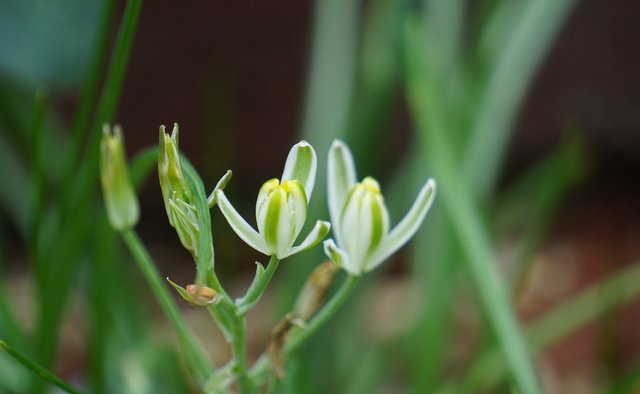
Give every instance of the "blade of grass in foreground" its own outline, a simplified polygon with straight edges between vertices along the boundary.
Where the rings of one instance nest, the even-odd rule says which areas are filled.
[[[11,347],[4,341],[0,339],[0,347],[15,359],[27,368],[39,376],[44,380],[50,382],[64,391],[71,394],[79,394],[82,392],[78,389],[73,387],[61,379],[37,364],[33,362]]]
[[[548,346],[552,345],[582,326],[616,306],[640,297],[640,261],[622,270],[606,280],[587,289],[570,299],[553,308],[526,328],[526,333],[532,353],[536,353]],[[504,359],[496,349],[492,349],[477,359],[461,386],[446,392],[479,392],[498,383],[507,371],[507,365]]]
[[[441,118],[437,102],[432,96],[424,75],[426,69],[423,50],[420,39],[423,27],[418,18],[411,18],[408,24],[407,35],[405,80],[411,112],[417,128],[423,140],[430,166],[439,184],[440,192],[440,201],[446,210],[465,253],[469,271],[477,289],[486,313],[509,365],[519,392],[527,394],[541,393],[527,349],[502,281],[497,270],[496,259],[486,230],[483,226],[478,210],[474,206],[473,195],[460,173],[455,163],[452,149],[445,133],[445,126]]]

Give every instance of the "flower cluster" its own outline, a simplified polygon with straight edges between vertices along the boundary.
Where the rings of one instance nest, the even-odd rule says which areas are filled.
[[[372,176],[357,182],[353,157],[347,146],[340,141],[335,141],[329,150],[327,180],[328,203],[331,222],[317,220],[313,228],[299,244],[294,246],[306,222],[309,202],[313,191],[317,168],[316,151],[305,141],[301,141],[290,149],[281,178],[268,179],[259,190],[255,210],[257,230],[240,215],[228,199],[223,189],[231,176],[229,171],[218,184],[208,199],[209,207],[217,204],[231,227],[240,238],[257,251],[280,260],[310,248],[319,243],[332,228],[334,238],[324,241],[324,249],[326,256],[353,276],[373,270],[407,242],[420,227],[433,201],[435,194],[435,182],[430,178],[421,189],[413,205],[403,219],[391,230],[388,211],[378,183]],[[195,201],[193,180],[189,180],[182,167],[190,164],[181,162],[178,145],[179,130],[176,123],[171,134],[166,133],[164,126],[160,127],[158,173],[165,207],[170,225],[175,228],[183,246],[197,258],[200,236],[199,214]],[[107,127],[102,143],[102,177],[109,220],[116,229],[123,229],[133,226],[138,218],[138,205],[128,178],[120,128],[116,127],[112,134]]]

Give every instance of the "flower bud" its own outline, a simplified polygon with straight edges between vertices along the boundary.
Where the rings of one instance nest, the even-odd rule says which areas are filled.
[[[176,123],[170,136],[165,131],[164,126],[160,126],[158,170],[160,184],[169,222],[176,230],[182,244],[194,257],[198,257],[200,237],[200,229],[196,207],[191,191],[182,170],[178,146],[179,129]]]
[[[178,145],[179,129],[175,123],[171,135],[165,132],[165,127],[161,125],[159,136],[159,148],[158,171],[160,185],[167,214],[169,216],[170,224],[174,225],[171,212],[170,202],[172,199],[182,201],[188,204],[192,203],[191,194],[188,185],[181,169]]]
[[[109,221],[113,228],[120,231],[133,227],[138,222],[139,216],[139,207],[137,197],[129,179],[128,169],[126,159],[122,131],[120,127],[116,125],[111,131],[108,125],[104,125],[103,132],[103,137],[101,143],[101,153],[100,160],[102,189]]]
[[[278,179],[271,179],[264,184],[260,190],[256,205],[256,218],[259,232],[263,237],[268,250],[275,255],[284,255],[293,245],[305,222],[307,210],[307,199],[302,184],[296,180],[288,180],[281,183]]]
[[[183,246],[195,256],[197,256],[199,240],[199,226],[195,207],[194,206],[183,201],[176,197],[176,193],[173,193],[173,197],[169,201],[169,221],[176,230],[177,233]]]

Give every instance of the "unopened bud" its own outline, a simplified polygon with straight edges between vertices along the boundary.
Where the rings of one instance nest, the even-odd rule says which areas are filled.
[[[121,128],[116,125],[112,131],[108,125],[104,125],[101,144],[100,167],[102,188],[109,221],[113,228],[120,231],[133,227],[138,222],[139,216],[139,209],[138,200],[129,177],[122,132]]]

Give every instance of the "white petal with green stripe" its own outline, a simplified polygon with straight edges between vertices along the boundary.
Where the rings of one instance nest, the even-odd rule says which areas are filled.
[[[289,180],[297,180],[303,185],[308,201],[310,199],[314,186],[317,168],[317,159],[315,151],[312,146],[305,141],[301,141],[292,147],[286,160],[284,170],[281,178],[283,182]]]
[[[329,231],[331,227],[330,223],[325,221],[317,221],[313,229],[307,236],[300,245],[293,247],[282,256],[279,258],[284,258],[289,256],[306,250],[314,246],[322,240],[326,235]]]
[[[340,141],[336,140],[331,146],[328,158],[327,186],[328,198],[328,203],[331,221],[334,225],[333,232],[338,243],[343,243],[340,227],[336,225],[339,221],[342,212],[349,192],[356,183],[356,173],[352,154],[346,145]]]
[[[432,204],[436,193],[436,184],[433,179],[429,179],[421,189],[416,200],[406,215],[390,232],[383,240],[374,254],[371,258],[371,264],[366,267],[367,271],[375,268],[406,243],[417,231],[422,223]]]
[[[217,204],[230,226],[243,241],[253,248],[266,255],[272,255],[267,248],[263,239],[260,234],[249,225],[235,209],[229,201],[222,190],[218,190],[216,193]]]

